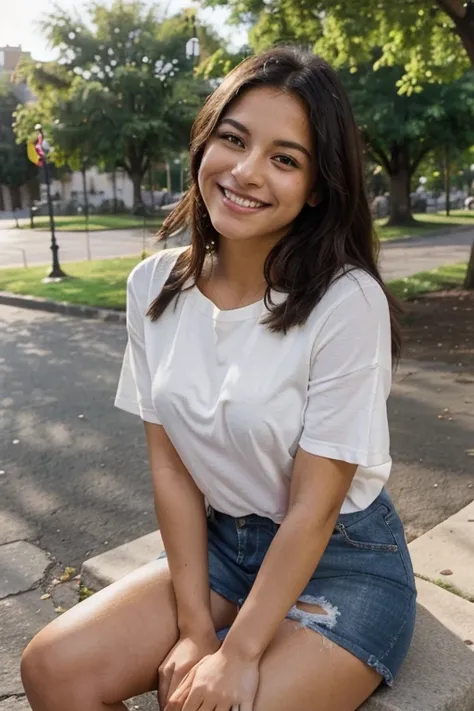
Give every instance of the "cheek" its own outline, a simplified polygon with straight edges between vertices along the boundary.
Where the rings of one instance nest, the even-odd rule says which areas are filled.
[[[306,202],[311,191],[308,180],[304,176],[296,177],[295,174],[288,174],[288,177],[281,184],[280,191],[281,197],[280,204],[290,211],[298,214]]]

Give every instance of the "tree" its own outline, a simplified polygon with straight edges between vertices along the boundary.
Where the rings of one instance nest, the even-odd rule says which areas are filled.
[[[399,88],[409,93],[415,86],[428,81],[445,80],[460,77],[470,65],[474,65],[474,0],[377,0],[353,0],[346,2],[334,0],[204,0],[204,4],[211,6],[226,5],[231,11],[231,22],[246,24],[250,29],[249,36],[252,49],[259,51],[285,41],[294,41],[310,46],[337,66],[356,66],[370,59],[373,46],[379,47],[383,50],[374,67],[397,65],[404,66]]]
[[[403,72],[403,67],[384,67],[374,72],[371,64],[364,64],[356,71],[343,70],[341,75],[347,90],[364,139],[368,155],[385,170],[390,179],[390,223],[394,225],[408,225],[414,222],[411,215],[410,198],[411,179],[422,159],[430,152],[440,147],[444,150],[466,148],[474,144],[474,77],[470,72],[457,81],[446,84],[429,84],[420,92],[410,96],[397,94],[396,85]]]
[[[208,92],[207,83],[192,78],[192,63],[185,53],[185,45],[180,35],[167,30],[166,22],[159,21],[153,9],[148,9],[140,2],[125,3],[116,0],[110,9],[96,4],[90,10],[90,23],[59,9],[42,24],[51,44],[59,50],[59,62],[41,66],[30,63],[21,70],[30,82],[38,98],[38,107],[30,107],[17,117],[16,131],[18,136],[23,136],[30,126],[32,114],[43,111],[54,139],[56,148],[77,158],[77,151],[84,153],[84,140],[87,156],[109,163],[112,155],[115,159],[115,165],[124,169],[133,183],[135,205],[141,204],[141,183],[150,165],[163,157],[165,151],[182,149],[187,143],[192,120],[204,94]]]
[[[26,148],[25,144],[17,145],[12,128],[13,116],[18,100],[11,87],[6,83],[0,83],[0,184],[6,185],[10,191],[12,206],[14,210],[19,204],[19,190],[23,185],[28,184],[31,198],[32,182],[37,176],[37,168],[27,159]]]

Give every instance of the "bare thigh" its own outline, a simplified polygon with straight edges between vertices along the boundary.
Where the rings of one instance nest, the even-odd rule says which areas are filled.
[[[32,641],[25,651],[24,660],[34,658],[39,667],[36,681],[47,678],[49,683],[57,676],[58,692],[60,684],[67,683],[72,694],[76,678],[83,688],[85,679],[92,695],[108,703],[114,703],[157,688],[157,668],[178,639],[175,598],[166,559],[149,564],[83,601],[44,628]],[[211,591],[211,610],[216,629],[230,625],[236,616],[236,606]],[[34,697],[35,689],[27,689],[28,695]]]
[[[355,711],[375,691],[382,679],[376,672],[350,653],[313,630],[299,627],[297,622],[285,620],[263,656],[260,666],[260,683],[253,711],[337,711]]]

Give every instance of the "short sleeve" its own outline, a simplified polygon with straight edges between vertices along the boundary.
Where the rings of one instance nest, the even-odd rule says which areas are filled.
[[[151,395],[152,383],[146,352],[144,333],[144,323],[146,307],[144,300],[139,298],[138,291],[143,292],[143,283],[139,290],[137,282],[145,277],[145,271],[142,266],[141,272],[136,269],[130,275],[127,282],[127,307],[126,312],[128,340],[125,352],[114,405],[130,413],[138,415],[145,421],[160,424],[156,414]]]
[[[340,460],[366,467],[374,467],[390,461],[387,401],[391,385],[391,341],[389,307],[384,292],[376,282],[367,276],[362,278],[355,287],[352,282],[350,293],[340,300],[331,310],[316,334],[313,348],[302,434],[299,443],[302,448],[312,454]]]

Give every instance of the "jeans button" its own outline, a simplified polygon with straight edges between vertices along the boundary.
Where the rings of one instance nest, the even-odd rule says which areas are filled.
[[[243,528],[245,525],[245,520],[244,518],[241,518],[237,519],[237,525],[239,528]]]

